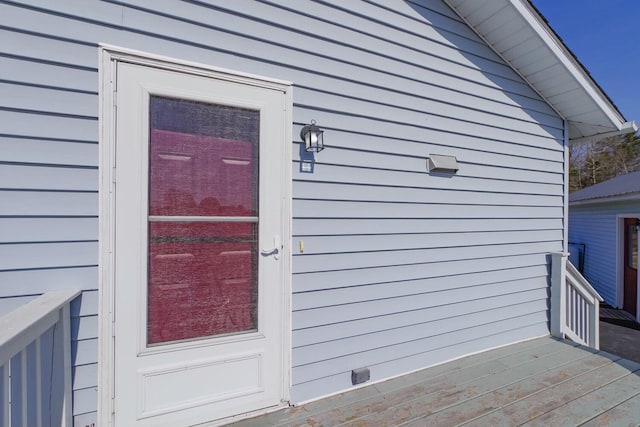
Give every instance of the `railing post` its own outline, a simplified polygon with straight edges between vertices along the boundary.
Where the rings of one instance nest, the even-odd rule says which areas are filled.
[[[53,421],[51,426],[72,427],[72,390],[71,357],[70,314],[70,308],[68,303],[57,309],[57,322],[53,332],[52,363],[51,383],[50,387],[53,394],[49,399],[49,415]]]
[[[556,337],[560,338],[564,338],[564,333],[566,322],[566,264],[569,253],[561,252],[551,253],[551,288],[550,311],[551,334]]]
[[[63,384],[64,394],[62,412],[62,425],[70,427],[72,426],[72,381],[71,342],[70,308],[70,306],[68,302],[59,309],[59,320],[61,327],[62,337],[62,349],[63,375],[64,373]]]
[[[0,420],[3,426],[10,426],[10,369],[9,364],[0,365]]]
[[[599,351],[599,302],[598,298],[594,298],[594,303],[589,309],[589,315],[592,320],[592,326],[589,331],[589,342],[590,346]]]

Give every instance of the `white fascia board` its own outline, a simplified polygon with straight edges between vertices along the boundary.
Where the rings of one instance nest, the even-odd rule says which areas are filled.
[[[564,44],[553,32],[536,11],[532,9],[527,0],[510,0],[511,3],[554,54],[567,70],[594,101],[611,122],[615,129],[622,130],[625,120],[607,98],[590,76],[588,76],[583,68],[576,60]]]

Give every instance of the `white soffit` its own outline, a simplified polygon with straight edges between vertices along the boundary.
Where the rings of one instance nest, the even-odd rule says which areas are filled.
[[[624,131],[628,132],[638,130],[633,123],[626,123],[624,118],[612,102],[528,0],[444,0],[455,12],[509,64],[526,80],[535,91],[551,105],[558,114],[568,121],[570,140],[595,139]]]

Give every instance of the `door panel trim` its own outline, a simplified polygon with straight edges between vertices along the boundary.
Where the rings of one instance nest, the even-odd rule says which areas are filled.
[[[285,137],[280,148],[285,167],[282,180],[282,201],[284,245],[281,261],[283,283],[279,297],[282,303],[281,323],[283,327],[281,339],[284,378],[281,383],[282,405],[290,399],[291,375],[291,276],[292,208],[291,204],[292,190],[292,111],[293,107],[291,82],[269,78],[188,61],[182,61],[167,57],[109,45],[101,44],[99,48],[99,144],[100,148],[99,175],[99,288],[98,373],[98,425],[110,426],[114,425],[114,356],[115,306],[114,283],[115,209],[114,202],[116,173],[115,156],[116,107],[114,94],[117,77],[118,63],[128,63],[255,86],[281,91],[284,95],[284,123]],[[196,346],[204,344],[194,342],[175,345]],[[234,338],[241,340],[242,336]]]
[[[263,338],[265,335],[258,330],[239,334],[236,333],[209,337],[192,340],[163,343],[161,345],[142,348],[138,351],[138,355],[149,355],[166,353],[184,350],[194,349],[202,347],[209,347],[218,345],[222,346],[226,344],[242,342],[243,341],[251,341],[257,338]]]
[[[260,371],[261,363],[261,354],[237,354],[232,357],[204,359],[194,364],[173,364],[160,368],[147,370],[140,372],[138,379],[140,386],[141,394],[138,404],[138,413],[141,418],[149,417],[198,406],[236,397],[244,396],[262,391],[263,387],[263,379]],[[204,398],[200,395],[185,400],[176,405],[157,408],[146,408],[146,402],[144,390],[148,389],[157,390],[165,389],[169,386],[162,383],[162,377],[167,377],[174,373],[183,374],[185,366],[196,377],[207,368],[212,369],[219,368],[227,374],[232,373],[236,370],[243,370],[252,369],[256,371],[255,376],[260,380],[255,384],[238,384],[237,388],[231,392],[219,392],[208,395]],[[155,379],[155,384],[148,384]],[[203,378],[206,374],[200,374]]]

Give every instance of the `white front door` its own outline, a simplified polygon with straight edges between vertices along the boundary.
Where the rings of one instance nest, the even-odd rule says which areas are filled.
[[[113,286],[114,316],[114,417],[116,426],[180,426],[212,421],[280,404],[287,394],[283,344],[287,322],[283,261],[288,237],[286,191],[288,166],[285,153],[287,93],[280,88],[222,74],[193,73],[122,62],[118,63],[115,101],[115,166]]]

